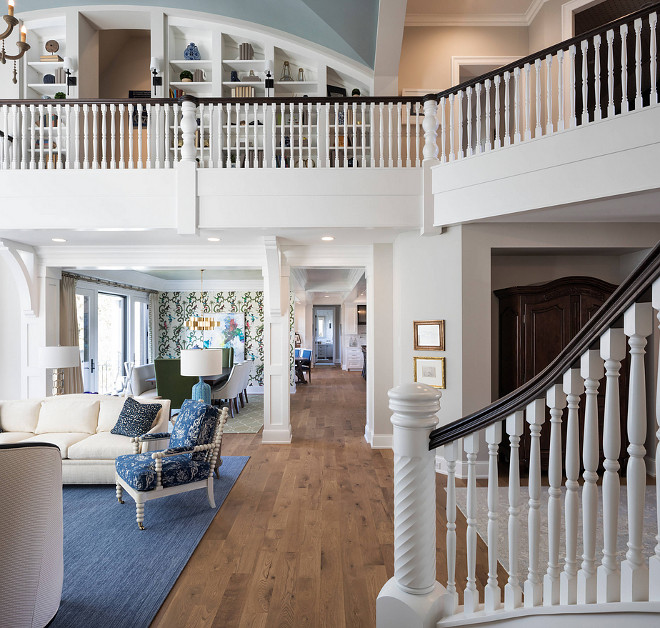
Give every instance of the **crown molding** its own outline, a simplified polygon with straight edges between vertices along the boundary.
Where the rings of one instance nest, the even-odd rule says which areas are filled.
[[[405,21],[405,26],[416,27],[519,27],[529,27],[544,4],[548,0],[534,0],[525,13],[519,14],[489,14],[475,15],[453,14],[407,14]]]

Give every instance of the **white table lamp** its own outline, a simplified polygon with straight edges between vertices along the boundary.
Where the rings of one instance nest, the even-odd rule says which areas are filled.
[[[53,369],[52,378],[52,395],[63,395],[63,373],[62,369],[79,366],[80,362],[80,350],[78,346],[46,346],[40,348],[39,354],[40,360],[40,364],[42,368]]]
[[[217,375],[222,372],[222,349],[191,349],[191,350],[181,350],[181,375],[188,376],[195,376],[199,377],[199,382],[192,388],[192,399],[201,401],[208,405],[211,405],[211,387],[203,381],[203,377]]]

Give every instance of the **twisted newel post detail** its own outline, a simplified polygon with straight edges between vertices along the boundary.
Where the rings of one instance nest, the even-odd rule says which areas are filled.
[[[392,411],[394,464],[394,576],[383,587],[377,599],[377,628],[384,628],[431,628],[443,617],[451,601],[446,589],[436,581],[436,512],[434,452],[429,450],[429,434],[438,422],[440,392],[428,385],[411,383],[389,390],[390,407]]]

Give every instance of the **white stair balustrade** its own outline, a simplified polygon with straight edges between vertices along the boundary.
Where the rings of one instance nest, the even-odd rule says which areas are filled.
[[[624,314],[624,329],[630,349],[630,366],[627,429],[629,443],[628,450],[629,457],[627,469],[628,533],[629,537],[626,558],[621,565],[621,602],[648,600],[649,578],[648,566],[642,555],[643,514],[646,482],[646,468],[644,460],[647,425],[646,404],[646,389],[644,359],[646,339],[653,331],[652,314],[652,307],[650,303],[635,303]]]
[[[656,529],[656,542],[654,554],[649,560],[649,600],[654,601],[660,601],[660,485],[658,480],[660,479],[660,369],[659,367],[657,372],[656,393],[655,417],[657,428],[656,436],[657,440],[655,454],[656,501],[656,512],[657,516]],[[652,289],[652,305],[656,312],[657,321],[660,328],[660,280],[656,280],[653,284]],[[660,356],[658,356],[658,362],[660,365]]]

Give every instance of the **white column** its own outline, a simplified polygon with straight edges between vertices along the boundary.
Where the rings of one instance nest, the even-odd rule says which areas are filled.
[[[265,315],[264,334],[264,428],[261,442],[271,444],[286,444],[291,442],[290,409],[290,372],[289,349],[290,344],[289,269],[283,262],[276,237],[266,236],[264,240],[265,253],[264,280],[264,311]]]
[[[564,569],[560,575],[560,605],[577,604],[577,552],[578,518],[579,435],[578,415],[580,395],[584,393],[584,383],[580,375],[579,369],[571,369],[564,374],[563,387],[567,397],[568,412],[567,421],[565,465],[566,469],[565,524],[566,555]]]
[[[657,439],[655,453],[656,500],[657,519],[656,536],[656,543],[654,555],[649,558],[649,600],[654,601],[660,601],[660,486],[658,483],[660,480],[660,368],[657,375],[655,416],[657,427],[656,435]],[[657,313],[656,316],[660,324],[660,279],[653,282],[652,293],[652,304]],[[651,102],[653,105],[653,98]]]
[[[524,415],[523,411],[518,411],[507,417],[506,422],[506,431],[509,436],[510,444],[509,487],[508,493],[509,501],[508,537],[509,545],[509,577],[505,589],[504,610],[512,610],[522,605],[522,591],[518,563],[520,495],[519,444],[523,429],[523,421]]]
[[[626,558],[621,565],[621,602],[640,601],[648,599],[649,583],[649,574],[648,567],[642,556],[643,517],[646,481],[646,469],[644,460],[647,425],[646,414],[646,394],[644,356],[647,342],[646,337],[652,333],[652,308],[650,303],[636,303],[624,313],[624,332],[628,338],[630,350],[630,369],[627,426],[628,445],[627,486],[628,523],[629,538]]]
[[[539,569],[540,506],[541,482],[540,439],[542,426],[545,421],[545,399],[537,399],[526,406],[526,420],[530,427],[531,440],[530,447],[530,457],[528,483],[529,497],[528,528],[528,547],[529,557],[528,576],[524,584],[524,605],[528,607],[539,606],[542,602],[542,582]]]
[[[434,453],[428,449],[430,432],[438,422],[440,392],[430,386],[409,383],[389,390],[390,406],[392,412],[394,463],[394,576],[382,588],[377,599],[377,628],[432,628],[445,615],[449,597],[445,589],[436,580],[436,530],[435,526],[436,512]]]
[[[604,542],[602,563],[597,569],[597,603],[616,602],[620,601],[620,571],[616,555],[617,549],[618,510],[620,497],[619,458],[621,445],[619,391],[619,371],[626,352],[625,334],[621,328],[611,328],[600,337],[600,355],[605,360],[606,378],[606,387],[603,430],[604,471],[602,486],[603,508],[603,536]]]
[[[596,577],[596,523],[598,508],[598,500],[597,473],[599,453],[598,416],[597,398],[600,379],[604,377],[604,366],[598,350],[591,350],[582,355],[580,369],[582,377],[585,381],[586,393],[583,435],[583,476],[584,480],[582,492],[583,539],[583,551],[581,568],[578,572],[578,604],[588,604],[595,603],[597,598]]]
[[[497,570],[498,560],[497,550],[499,533],[498,516],[498,464],[497,460],[499,444],[502,438],[502,422],[497,422],[486,428],[485,435],[489,456],[488,493],[488,526],[487,530],[488,548],[488,579],[484,591],[484,606],[486,612],[492,612],[501,607],[501,590],[498,584]]]

